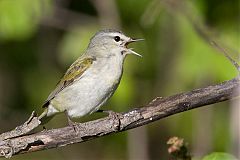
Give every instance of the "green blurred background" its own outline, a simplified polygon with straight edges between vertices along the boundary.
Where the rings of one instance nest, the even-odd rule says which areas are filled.
[[[163,97],[228,80],[236,76],[237,72],[227,59],[210,44],[204,34],[212,37],[229,52],[230,56],[237,60],[240,52],[239,29],[240,18],[239,13],[239,0],[203,0],[199,1],[157,0],[57,0],[0,0],[0,132],[5,132],[24,122],[34,110],[41,113],[41,105],[71,63],[84,51],[92,35],[97,31],[104,28],[112,28],[119,29],[131,37],[144,38],[144,42],[132,45],[138,53],[142,54],[144,58],[138,58],[134,56],[128,56],[125,62],[123,78],[117,91],[111,99],[103,108],[123,112],[135,107],[143,105],[149,102],[157,96]],[[15,156],[12,160],[32,159],[37,160],[72,159],[98,159],[105,160],[128,159],[132,160],[169,159],[166,142],[171,136],[178,136],[183,138],[188,142],[191,153],[195,159],[200,159],[205,155],[214,151],[228,152],[239,158],[239,130],[239,103],[235,101],[231,102],[228,101],[175,115],[156,122],[143,127],[93,140],[82,144],[76,144],[61,148]],[[59,115],[45,126],[50,129],[65,126],[67,121],[64,115]],[[98,118],[105,115],[94,114],[77,120],[81,122]]]

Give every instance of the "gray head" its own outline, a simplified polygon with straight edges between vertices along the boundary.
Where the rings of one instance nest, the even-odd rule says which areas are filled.
[[[103,56],[102,54],[120,54],[125,57],[125,55],[130,54],[134,54],[140,56],[142,56],[135,52],[131,49],[127,48],[127,45],[130,43],[142,40],[144,39],[134,39],[129,37],[125,35],[120,31],[115,30],[111,29],[107,29],[97,32],[91,39],[88,48],[88,50],[96,50],[96,49],[100,52],[96,52],[102,55],[99,56]],[[108,55],[104,55],[104,56],[108,56]],[[106,51],[108,51],[109,52],[104,52]],[[102,50],[103,52],[101,52]],[[96,53],[95,51],[94,53]],[[112,55],[109,55],[110,56]]]

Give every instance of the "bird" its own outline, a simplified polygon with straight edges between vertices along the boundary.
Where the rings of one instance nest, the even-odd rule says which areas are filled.
[[[99,31],[91,38],[87,48],[83,54],[71,65],[61,79],[57,84],[55,88],[50,94],[42,106],[45,109],[39,117],[39,118],[43,124],[47,123],[56,114],[64,112],[67,117],[69,126],[75,125],[71,118],[79,118],[89,114],[91,114],[99,110],[99,108],[105,104],[114,93],[119,85],[123,72],[123,67],[124,61],[127,55],[131,54],[143,57],[132,49],[134,48],[127,48],[128,44],[135,42],[141,41],[144,39],[137,39],[131,38],[127,36],[122,32],[117,30],[111,29],[104,29]]]

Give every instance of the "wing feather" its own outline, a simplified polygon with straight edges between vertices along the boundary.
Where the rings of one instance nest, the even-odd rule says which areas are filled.
[[[56,87],[51,93],[48,97],[46,101],[44,103],[42,107],[44,108],[48,106],[51,100],[60,92],[65,88],[71,85],[77,78],[81,77],[81,76],[91,65],[95,59],[91,57],[86,57],[88,58],[80,58],[73,63],[69,68],[62,78],[57,84]]]

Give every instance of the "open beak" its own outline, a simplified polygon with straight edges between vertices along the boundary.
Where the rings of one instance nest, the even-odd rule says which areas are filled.
[[[130,43],[133,42],[143,41],[145,39],[140,39],[132,38],[134,39],[130,39]]]
[[[125,46],[127,49],[127,52],[138,56],[141,57],[143,56],[139,54],[132,50],[134,48],[127,48],[128,43],[129,44],[135,42],[142,41],[145,39],[138,39],[132,38],[134,39],[130,38],[128,42],[126,42]]]

